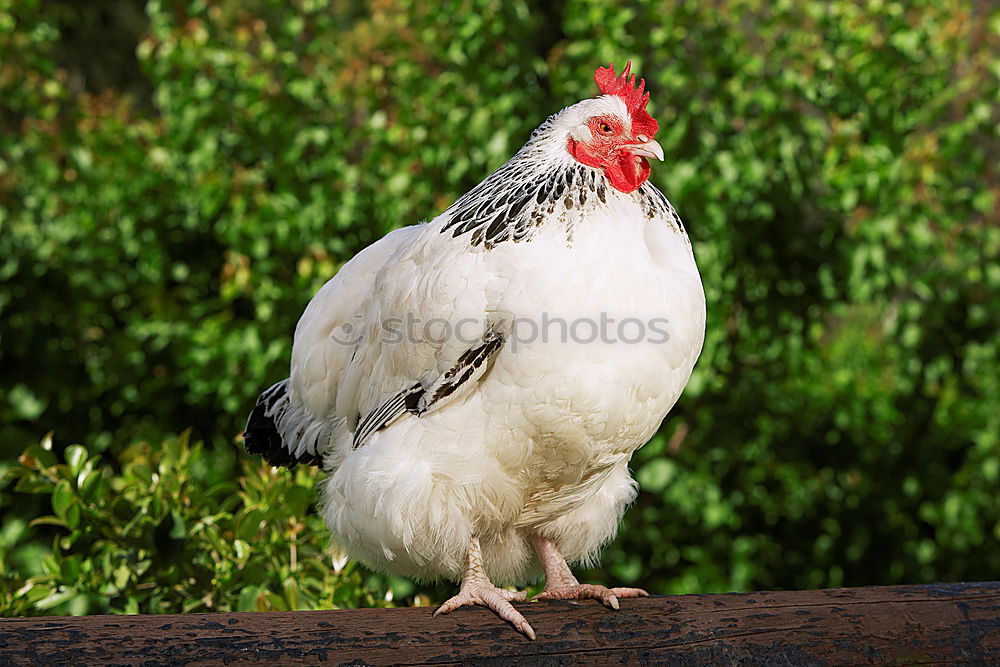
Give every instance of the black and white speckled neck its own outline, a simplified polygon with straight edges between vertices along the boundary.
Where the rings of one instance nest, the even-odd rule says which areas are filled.
[[[573,227],[586,219],[586,209],[597,210],[607,206],[609,197],[618,195],[612,191],[604,175],[595,169],[581,165],[542,172],[526,179],[513,159],[453,204],[445,213],[448,217],[441,229],[442,233],[449,232],[456,238],[468,234],[470,244],[488,249],[508,241],[520,242],[530,240],[535,232],[546,224],[559,224],[565,227],[567,240],[571,240]],[[681,234],[685,232],[680,217],[662,192],[648,182],[626,197],[634,198],[648,221],[663,220]]]
[[[622,199],[632,199],[649,221],[664,221],[681,234],[685,233],[680,218],[664,195],[648,181],[630,194],[623,194],[613,189],[603,171],[576,162],[566,149],[566,138],[561,134],[558,126],[561,114],[556,114],[543,123],[519,152],[486,179],[457,200],[442,214],[446,218],[440,231],[456,238],[469,234],[469,244],[490,249],[502,243],[528,241],[544,225],[556,224],[564,228],[568,243],[572,240],[574,225],[585,223],[588,212],[596,212]]]
[[[471,232],[470,243],[474,246],[482,245],[488,249],[507,241],[517,242],[529,239],[544,224],[559,221],[569,224],[570,212],[592,203],[606,203],[607,186],[602,175],[582,165],[568,168],[559,167],[525,176],[526,163],[520,160],[511,160],[488,178],[454,203],[445,213],[449,218],[441,229],[456,238]]]

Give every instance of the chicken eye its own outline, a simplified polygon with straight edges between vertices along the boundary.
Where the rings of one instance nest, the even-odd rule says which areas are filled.
[[[599,129],[601,133],[605,134],[609,134],[613,131],[610,125],[602,121],[599,125]]]

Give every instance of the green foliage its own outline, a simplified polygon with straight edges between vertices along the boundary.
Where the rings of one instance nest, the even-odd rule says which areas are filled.
[[[368,604],[419,590],[352,569],[332,573],[318,517],[308,512],[309,473],[271,473],[241,458],[234,440],[258,391],[286,374],[293,325],[311,294],[355,252],[393,228],[431,217],[511,155],[545,116],[593,91],[593,67],[630,58],[648,83],[667,159],[652,175],[688,223],[709,300],[708,339],[691,384],[664,428],[632,461],[643,492],[595,579],[641,581],[652,590],[684,592],[998,578],[1000,526],[1000,235],[997,136],[1000,95],[1000,12],[986,3],[870,0],[680,2],[569,0],[563,3],[276,0],[146,3],[147,26],[136,30],[133,16],[60,2],[0,0],[0,504],[4,613],[163,611]],[[116,56],[78,64],[95,45],[135,34],[142,35]],[[51,446],[21,451],[52,430]],[[199,446],[171,436],[190,426]]]
[[[321,518],[310,512],[315,470],[278,473],[254,460],[236,464],[232,450],[209,452],[199,445],[190,446],[186,434],[157,444],[139,443],[123,449],[111,466],[79,445],[68,446],[59,462],[48,439],[26,450],[18,463],[5,471],[4,478],[16,481],[14,491],[46,497],[53,513],[35,517],[27,525],[22,518],[8,519],[0,536],[0,611],[3,615],[281,610],[386,604],[386,585],[377,579],[366,582],[354,564],[346,564],[328,549]],[[26,538],[38,526],[58,527],[49,551]]]

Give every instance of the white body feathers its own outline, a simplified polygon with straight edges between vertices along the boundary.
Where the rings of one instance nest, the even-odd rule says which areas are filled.
[[[670,204],[648,183],[626,195],[608,186],[599,170],[577,164],[565,149],[566,139],[587,115],[622,104],[610,95],[571,106],[549,119],[511,161],[433,221],[392,232],[347,263],[313,298],[296,328],[288,393],[271,410],[284,445],[294,456],[317,454],[330,476],[322,482],[322,513],[336,540],[351,555],[373,567],[416,578],[460,578],[470,534],[480,537],[486,571],[493,581],[512,583],[532,577],[538,569],[526,537],[530,530],[552,539],[570,562],[591,558],[612,536],[636,489],[627,468],[631,454],[651,437],[684,388],[703,344],[705,297],[687,236]],[[359,442],[358,427],[385,405],[389,420],[370,420]],[[467,363],[476,346],[485,351],[473,366]],[[486,349],[497,338],[503,347]]]

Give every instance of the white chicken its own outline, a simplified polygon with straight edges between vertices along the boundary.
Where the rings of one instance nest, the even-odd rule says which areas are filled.
[[[320,507],[335,542],[356,559],[375,569],[423,580],[445,578],[461,581],[460,592],[436,611],[441,614],[471,603],[487,606],[532,639],[535,632],[512,604],[526,596],[496,586],[522,583],[545,571],[545,588],[538,598],[594,598],[617,610],[620,598],[647,594],[640,589],[579,584],[568,564],[592,562],[614,534],[637,489],[628,469],[630,455],[650,439],[685,387],[703,345],[706,315],[704,293],[686,230],[667,198],[648,181],[650,158],[663,159],[655,120],[645,111],[649,96],[627,66],[619,77],[612,66],[595,71],[601,95],[569,106],[548,118],[515,156],[430,222],[395,230],[348,261],[309,303],[295,330],[290,377],[262,393],[246,427],[245,446],[274,465],[319,464],[328,475],[322,483]]]

